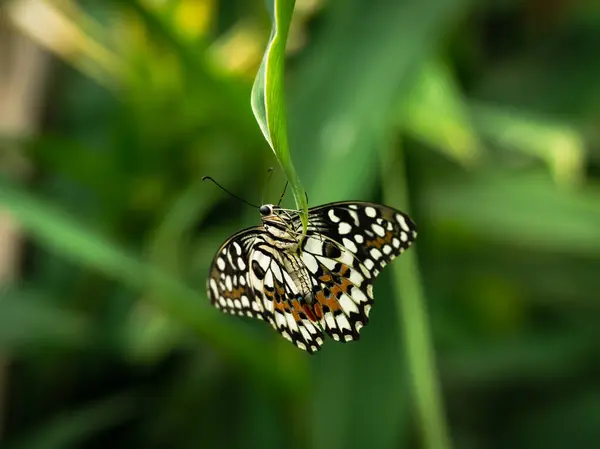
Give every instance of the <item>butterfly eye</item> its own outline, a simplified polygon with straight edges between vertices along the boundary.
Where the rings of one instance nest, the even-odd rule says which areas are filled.
[[[262,205],[259,209],[260,214],[264,216],[267,216],[271,214],[272,213],[272,209],[270,206],[266,205]]]

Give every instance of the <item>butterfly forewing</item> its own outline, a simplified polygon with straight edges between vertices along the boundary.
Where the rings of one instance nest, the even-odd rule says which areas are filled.
[[[256,298],[252,291],[249,276],[249,253],[257,238],[261,236],[261,229],[257,227],[242,231],[227,240],[218,251],[213,261],[207,282],[207,291],[213,305],[225,313],[248,316],[263,319],[264,315],[262,305]]]
[[[278,246],[277,240],[269,239],[264,227],[253,228],[239,233],[226,242],[215,257],[209,278],[208,290],[213,303],[225,312],[256,317],[266,320],[284,337],[311,354],[323,345],[323,331],[335,340],[344,342],[358,340],[360,330],[369,322],[369,313],[373,304],[373,281],[380,271],[392,260],[410,247],[416,236],[416,226],[406,214],[382,205],[364,202],[340,202],[309,209],[309,223],[307,235],[297,247],[290,249]],[[300,235],[302,226],[298,214],[286,210],[279,217],[282,222],[289,224],[289,233],[280,225],[277,238],[284,232],[286,241]]]
[[[342,246],[350,250],[372,275],[376,276],[385,265],[409,248],[416,237],[416,228],[413,222],[406,214],[383,205],[365,202],[345,202],[343,203],[334,203],[314,208],[309,210],[309,234],[322,235],[327,236]]]
[[[416,235],[415,227],[409,217],[396,210],[376,204],[351,202],[353,203],[334,203],[309,210],[309,228],[307,237],[303,243],[303,259],[308,267],[313,267],[312,273],[318,281],[314,291],[315,309],[328,335],[338,341],[350,341],[358,339],[360,330],[368,323],[369,315],[373,302],[373,280],[384,266],[410,246]]]

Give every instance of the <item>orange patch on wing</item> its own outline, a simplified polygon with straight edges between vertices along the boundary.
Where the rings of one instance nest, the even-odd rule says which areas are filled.
[[[239,286],[230,291],[226,291],[226,295],[228,298],[235,299],[241,299],[241,295],[246,294],[246,287],[243,286]],[[211,272],[211,277],[215,279],[219,279],[220,274],[217,270],[213,270],[212,274]]]
[[[285,314],[291,313],[293,317],[296,322],[301,321],[300,313],[304,311],[298,300],[292,300],[291,302],[285,301],[278,302],[273,300],[274,308],[275,310],[279,310]]]
[[[348,294],[350,289],[353,285],[351,281],[347,278],[350,274],[350,268],[346,265],[342,263],[341,270],[337,273],[327,273],[319,277],[319,280],[329,285],[328,289],[330,292],[329,296],[326,296],[323,290],[317,292],[315,296],[315,301],[312,305],[312,308],[316,317],[322,320],[324,312],[322,308],[326,307],[332,312],[339,311],[337,310],[343,311],[337,299],[344,293]],[[337,274],[339,278],[339,282],[335,282],[333,274]]]
[[[391,244],[393,239],[394,235],[391,231],[387,231],[384,237],[378,237],[375,239],[366,240],[365,245],[367,248],[372,247],[376,247],[374,248],[380,249],[386,244]]]

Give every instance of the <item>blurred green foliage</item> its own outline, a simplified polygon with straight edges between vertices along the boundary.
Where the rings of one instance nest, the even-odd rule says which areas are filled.
[[[222,315],[210,307],[203,288],[209,264],[219,244],[235,231],[258,223],[258,213],[199,180],[206,173],[251,201],[259,202],[268,168],[277,164],[250,110],[250,91],[271,27],[261,0],[135,0],[126,2],[89,0],[55,4],[90,43],[79,53],[59,53],[47,82],[42,129],[36,136],[2,135],[0,161],[11,161],[10,152],[19,151],[28,158],[36,175],[25,184],[6,177],[0,185],[0,204],[12,212],[27,232],[20,279],[0,296],[1,407],[4,422],[0,445],[9,448],[129,447],[398,448],[422,447],[401,323],[410,323],[395,294],[422,294],[428,308],[439,375],[453,447],[464,449],[597,447],[600,442],[600,138],[597,127],[600,117],[600,7],[593,1],[540,0],[471,2],[461,0],[297,1],[287,63],[287,116],[292,154],[311,206],[330,201],[353,199],[383,201],[410,210],[421,232],[411,257],[418,260],[420,279],[412,278],[402,257],[380,276],[375,287],[376,305],[360,342],[347,345],[329,343],[313,358],[299,352],[263,323]],[[284,183],[283,174],[275,172],[266,198],[275,202]]]

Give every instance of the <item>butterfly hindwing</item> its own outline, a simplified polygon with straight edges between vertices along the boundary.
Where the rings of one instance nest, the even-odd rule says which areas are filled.
[[[259,298],[262,303],[264,319],[270,323],[282,336],[304,350],[313,353],[320,349],[323,342],[323,334],[317,323],[309,318],[309,314],[304,305],[304,300],[289,273],[285,270],[281,253],[265,243],[255,245],[250,255],[250,281],[255,297]]]
[[[335,340],[344,342],[358,339],[360,330],[368,323],[368,316],[373,302],[372,293],[371,275],[352,252],[335,241],[321,234],[308,236],[303,243],[303,250],[302,257],[307,266],[314,266],[313,307],[315,314],[320,320],[327,334]]]

